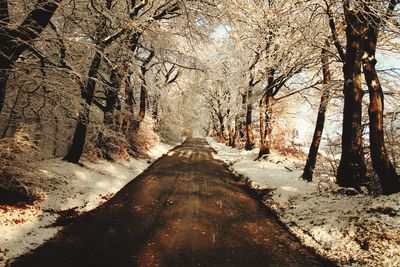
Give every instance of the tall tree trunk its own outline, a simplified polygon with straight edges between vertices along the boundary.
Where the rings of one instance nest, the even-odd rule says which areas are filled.
[[[0,61],[0,112],[1,112],[4,106],[6,96],[6,92],[7,84],[9,77],[9,73],[12,68],[11,69],[11,65],[7,64],[4,64],[4,63]]]
[[[253,61],[249,68],[250,76],[247,92],[247,98],[242,100],[246,100],[247,105],[246,110],[246,119],[245,123],[246,137],[245,150],[253,150],[255,145],[254,137],[252,127],[252,108],[253,110],[252,103],[252,98],[253,90],[254,86],[258,84],[261,80],[255,81],[254,73],[253,72],[260,58],[261,53],[260,55],[261,46],[259,46],[255,52],[255,56]]]
[[[155,96],[153,103],[152,117],[153,119],[156,123],[157,125],[158,123],[158,111],[159,107],[157,98]]]
[[[95,78],[99,70],[102,60],[102,55],[106,47],[110,45],[116,39],[112,38],[107,38],[108,40],[104,41],[104,39],[107,35],[107,20],[104,16],[97,26],[95,34],[96,44],[96,48],[94,56],[89,67],[88,76],[86,83],[80,86],[81,96],[84,101],[82,104],[82,108],[79,114],[76,127],[71,145],[66,156],[64,156],[63,160],[73,163],[78,163],[82,155],[86,139],[87,130],[90,116],[90,108],[94,97],[96,86],[96,80]],[[112,7],[112,0],[106,0],[106,6],[109,11]]]
[[[119,97],[119,92],[121,85],[121,78],[118,73],[117,68],[116,70],[115,68],[111,70],[110,78],[111,84],[112,86],[108,87],[105,92],[106,100],[106,104],[104,108],[104,117],[103,121],[105,125],[109,126],[110,128],[114,130],[118,130],[118,127],[116,122],[115,121],[115,111],[120,105],[118,95]]]
[[[233,139],[232,136],[232,131],[231,126],[228,122],[227,129],[228,127],[228,146],[232,146]]]
[[[236,134],[235,127],[232,127],[231,123],[228,124],[228,128],[229,140],[228,145],[232,147],[235,147],[236,139]]]
[[[34,8],[27,16],[21,24],[16,29],[11,25],[9,25],[8,5],[8,1],[3,0],[0,3],[1,12],[0,10],[0,77],[0,113],[2,110],[5,102],[7,83],[10,72],[13,68],[15,63],[19,57],[29,46],[29,42],[33,41],[41,34],[48,24],[53,15],[57,9],[61,0],[42,0],[38,1]]]
[[[236,147],[240,148],[241,144],[240,143],[241,135],[240,137],[241,127],[241,123],[240,116],[238,113],[235,118],[235,147]]]
[[[60,123],[58,116],[56,115],[54,115],[54,129],[53,146],[53,156],[57,157],[59,138],[59,121]]]
[[[268,155],[271,153],[272,139],[272,129],[273,109],[272,107],[275,101],[274,97],[267,91],[265,95],[261,101],[265,102],[263,106],[265,105],[263,112],[260,106],[260,110],[260,134],[261,132],[260,141],[260,148],[258,158],[259,159],[266,155]],[[261,130],[262,127],[263,130]]]
[[[129,128],[129,124],[130,118],[133,118],[134,114],[134,107],[136,103],[135,101],[134,94],[133,90],[128,81],[126,79],[125,84],[125,103],[126,105],[122,121],[121,130],[122,133],[125,133]]]
[[[252,105],[251,101],[252,97],[252,90],[253,90],[252,86],[249,86],[247,94],[247,102],[246,117],[246,121],[245,125],[246,129],[246,139],[245,150],[250,150],[254,149],[254,137],[252,129]],[[254,82],[253,81],[253,79],[251,79],[250,83]]]
[[[302,176],[303,179],[307,181],[312,181],[314,171],[317,159],[317,156],[321,140],[325,122],[325,116],[330,97],[330,93],[331,75],[329,67],[329,53],[327,49],[329,48],[329,42],[330,41],[326,40],[326,44],[324,49],[322,49],[321,59],[322,63],[323,81],[323,90],[318,111],[318,114],[314,133],[307,160]]]
[[[9,13],[8,4],[8,0],[0,0],[0,23],[8,23],[10,22]]]
[[[121,84],[120,74],[119,74],[117,68],[111,69],[110,78],[111,85],[106,88],[105,91],[106,102],[105,106],[99,106],[102,110],[104,115],[103,120],[104,126],[108,129],[115,131],[119,131],[119,126],[117,122],[114,114],[116,109],[121,107],[119,101],[119,92]],[[108,160],[112,160],[110,153],[109,147],[107,143],[106,135],[102,129],[99,130],[96,140],[96,147],[100,149],[103,152],[99,155]]]
[[[239,139],[242,140],[244,139],[246,135],[246,131],[245,128],[246,122],[245,115],[247,107],[246,105],[247,101],[247,94],[245,93],[243,94],[242,95],[242,105],[240,115],[238,119],[238,126],[237,126],[239,129]],[[240,141],[242,146],[243,141]]]
[[[141,86],[140,95],[140,108],[139,117],[142,119],[144,119],[146,114],[146,106],[148,93],[147,90],[146,85],[142,84]]]
[[[273,91],[273,87],[275,82],[274,77],[276,71],[273,67],[268,70],[268,80],[264,95],[260,101],[260,148],[259,152],[258,159],[262,158],[263,156],[271,153],[272,139],[272,126],[273,112],[272,105],[276,102],[274,98]],[[276,90],[275,94],[278,92]]]
[[[72,143],[70,147],[66,156],[64,156],[63,160],[74,163],[78,163],[82,155],[85,143],[86,137],[87,128],[89,123],[90,107],[93,101],[94,93],[95,91],[96,81],[94,78],[98,72],[101,62],[102,58],[102,54],[104,47],[100,46],[96,51],[91,63],[89,70],[88,79],[85,85],[81,85],[81,94],[84,101],[82,108],[79,114],[75,131],[73,137]]]
[[[237,136],[237,132],[235,128],[234,127],[231,131],[231,137],[232,141],[231,143],[231,147],[235,148],[236,146]]]
[[[156,53],[152,50],[151,50],[148,56],[143,62],[141,66],[141,78],[140,76],[142,83],[141,82],[140,101],[140,107],[139,116],[142,121],[145,118],[147,106],[148,92],[147,86],[146,83],[146,78],[147,66],[151,61]]]
[[[5,138],[6,137],[9,130],[13,123],[16,123],[14,122],[16,115],[17,115],[15,110],[20,99],[19,100],[21,93],[22,90],[17,90],[17,94],[16,96],[12,107],[6,123],[5,128],[1,137],[1,138]]]
[[[221,114],[217,114],[218,118],[219,126],[219,134],[218,134],[220,138],[221,141],[222,139],[225,143],[225,129],[224,118]]]
[[[261,159],[260,155],[263,156],[265,149],[263,149],[265,146],[265,141],[263,137],[265,136],[265,114],[263,111],[264,111],[264,97],[261,97],[260,101],[259,102],[259,118],[260,136],[260,148],[259,155],[257,159]]]
[[[370,21],[367,33],[364,39],[364,47],[365,53],[362,60],[363,64],[364,75],[368,86],[370,102],[369,109],[369,129],[371,158],[373,167],[379,178],[384,194],[388,195],[400,191],[400,185],[399,178],[390,160],[385,146],[384,137],[383,115],[384,109],[384,97],[383,92],[376,69],[376,65],[377,61],[375,57],[378,34],[378,22],[377,18],[369,17]]]
[[[340,186],[347,187],[352,187],[358,190],[361,183],[365,180],[366,174],[366,168],[364,159],[363,148],[362,128],[361,124],[362,116],[362,102],[363,94],[361,80],[361,60],[363,52],[363,32],[365,32],[365,24],[361,15],[350,10],[350,5],[348,1],[344,1],[345,16],[347,24],[346,28],[347,48],[347,52],[343,68],[344,76],[344,108],[343,117],[342,149],[341,158],[337,175],[337,182]]]

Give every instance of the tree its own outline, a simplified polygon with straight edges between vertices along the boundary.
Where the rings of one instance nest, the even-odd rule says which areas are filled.
[[[226,121],[230,113],[230,109],[229,104],[231,100],[231,93],[229,89],[224,87],[224,83],[221,81],[217,81],[210,84],[211,88],[210,87],[210,92],[202,93],[205,99],[205,103],[210,110],[211,108],[211,115],[214,121],[217,131],[217,135],[223,143],[227,138],[226,133]]]
[[[362,89],[361,76],[361,66],[363,54],[363,38],[366,30],[365,17],[360,10],[351,9],[350,0],[344,0],[343,5],[346,24],[346,52],[343,69],[344,77],[344,102],[343,121],[342,144],[342,150],[340,163],[338,168],[337,179],[337,183],[341,186],[359,189],[361,184],[366,178],[366,167],[364,159],[362,131],[362,100],[364,93]]]
[[[0,42],[0,112],[2,111],[6,95],[7,83],[10,73],[13,69],[15,63],[22,53],[30,47],[30,43],[40,35],[47,26],[62,0],[40,0],[25,18],[21,24],[15,29],[12,24],[10,24],[8,0],[0,0],[0,38],[3,42]]]
[[[245,97],[246,101],[242,101],[246,103],[246,108],[245,127],[246,137],[245,150],[253,150],[255,145],[254,134],[253,135],[252,124],[252,117],[253,103],[252,105],[253,97],[253,93],[254,87],[262,80],[255,80],[254,73],[253,73],[256,65],[258,62],[260,58],[260,52],[256,51],[255,53],[255,57],[252,63],[249,68],[250,77],[249,80],[248,86],[247,88]]]
[[[376,12],[370,7],[371,3],[368,1],[363,4],[364,12],[364,16],[366,21],[367,27],[363,41],[363,45],[364,53],[362,58],[362,62],[365,78],[368,88],[370,101],[369,108],[369,124],[370,148],[373,167],[379,178],[384,194],[392,194],[400,191],[400,183],[399,178],[390,160],[385,146],[384,135],[384,127],[383,123],[384,117],[384,96],[383,92],[376,68],[376,50],[380,28],[382,27],[382,18],[379,18]],[[392,13],[398,1],[390,1],[388,8],[388,14]]]
[[[266,88],[263,96],[260,101],[260,146],[258,158],[262,158],[263,156],[271,153],[272,137],[272,132],[273,106],[275,102],[274,96],[278,93],[279,90],[273,90],[275,69],[271,68],[269,71],[269,76],[267,80],[267,88]]]
[[[326,40],[325,48],[322,49],[321,56],[322,69],[323,79],[323,83],[322,94],[318,111],[318,115],[311,145],[310,146],[308,157],[303,171],[302,178],[307,181],[311,181],[312,180],[317,158],[318,151],[321,141],[325,122],[326,112],[330,97],[331,72],[329,66],[329,50],[328,52],[329,44],[329,40]]]
[[[91,37],[96,41],[96,50],[89,68],[87,84],[81,86],[81,94],[84,101],[82,108],[79,114],[76,128],[73,136],[72,143],[67,154],[62,159],[74,163],[78,163],[82,155],[85,143],[87,129],[89,122],[90,107],[94,98],[96,83],[95,77],[97,74],[101,64],[103,51],[114,42],[124,35],[126,35],[130,41],[129,46],[130,50],[134,52],[136,49],[142,32],[138,31],[135,29],[132,30],[122,29],[111,35],[107,35],[108,32],[106,26],[107,16],[103,16],[95,32],[95,36]],[[153,7],[153,12],[148,19],[151,21],[155,21],[173,17],[178,15],[179,7],[177,2],[171,2],[173,3],[162,4],[159,6]],[[148,13],[143,11],[149,2],[145,1],[144,2],[134,6],[132,11],[128,14],[130,19],[134,19]],[[108,10],[112,9],[112,1],[107,1],[106,4]],[[144,86],[141,93],[145,94]],[[146,21],[143,26],[148,26]],[[146,99],[144,94],[141,99]],[[96,10],[96,7],[92,6],[92,8]],[[142,110],[143,107],[141,102]]]
[[[80,90],[83,101],[81,111],[80,111],[77,119],[77,123],[73,137],[72,142],[67,154],[63,158],[63,160],[74,163],[78,163],[83,152],[86,138],[87,129],[89,122],[90,108],[93,101],[96,87],[96,82],[95,77],[97,76],[102,60],[102,55],[106,47],[110,45],[114,40],[115,36],[111,38],[107,36],[106,22],[106,18],[102,17],[95,31],[95,35],[91,38],[96,40],[95,48],[95,52],[88,71],[87,80],[85,84],[81,84]],[[112,1],[107,1],[106,3],[107,9],[111,9],[112,5]],[[92,8],[96,9],[93,5]]]
[[[387,20],[387,16],[392,14],[399,1],[388,1],[388,7],[383,13],[379,2],[371,1],[366,1],[351,5],[351,1],[343,1],[344,15],[346,19],[346,37],[347,45],[344,68],[345,84],[344,88],[345,100],[343,124],[342,149],[342,154],[337,176],[338,185],[355,187],[357,190],[366,178],[366,167],[364,162],[361,120],[362,113],[361,104],[363,94],[361,82],[361,67],[364,71],[364,76],[368,87],[369,97],[369,139],[372,163],[373,167],[379,178],[384,194],[390,194],[400,191],[400,181],[390,160],[385,146],[383,125],[384,103],[384,95],[376,68],[376,49],[380,29]],[[341,55],[345,54],[338,49]]]
[[[146,73],[148,69],[147,70],[149,62],[150,63],[154,56],[154,51],[150,49],[147,57],[143,59],[141,59],[142,63],[141,67],[141,73],[140,77],[141,81],[140,98],[140,108],[139,117],[143,120],[146,114],[148,95],[148,90],[146,86]]]
[[[295,80],[297,75],[316,64],[316,48],[307,43],[305,40],[320,40],[319,33],[310,30],[310,20],[309,16],[313,14],[307,6],[303,3],[287,1],[239,1],[235,2],[233,9],[238,10],[237,5],[240,6],[239,11],[233,15],[238,20],[233,23],[234,29],[239,36],[244,48],[250,51],[257,51],[259,58],[252,69],[253,81],[260,83],[261,86],[251,91],[259,101],[260,140],[259,159],[270,153],[273,141],[274,116],[273,111],[274,104],[279,100],[286,99],[287,96],[278,96],[279,93],[284,91],[283,88],[290,90],[289,84],[291,80]],[[313,22],[313,26],[319,27],[317,23]],[[247,141],[248,147],[251,147],[251,142]],[[287,92],[288,96],[294,94]],[[296,93],[302,92],[297,89]],[[296,16],[296,20],[291,19]],[[305,83],[304,87],[309,87]]]

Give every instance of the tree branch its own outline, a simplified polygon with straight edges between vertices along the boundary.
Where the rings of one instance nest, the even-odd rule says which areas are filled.
[[[3,26],[2,24],[6,24],[10,22],[9,16],[8,1],[9,0],[0,0],[0,28],[4,27]]]
[[[102,112],[106,112],[106,108],[107,107],[103,106],[94,96],[93,101],[92,103],[96,105]]]
[[[337,32],[334,18],[330,10],[329,4],[325,1],[327,9],[326,12],[329,18],[329,24],[333,40],[335,46],[339,54],[339,57],[342,62],[344,62],[346,56],[343,47],[340,42]]]

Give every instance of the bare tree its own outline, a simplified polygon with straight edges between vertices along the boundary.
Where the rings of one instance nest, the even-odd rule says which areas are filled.
[[[246,138],[245,149],[248,150],[253,150],[254,148],[255,143],[252,124],[253,108],[253,94],[254,86],[258,84],[261,81],[255,81],[253,75],[254,74],[250,74],[250,78],[246,93],[245,100],[246,98],[246,107],[245,126]],[[250,71],[251,72],[252,71],[252,67],[251,66]]]
[[[364,93],[362,89],[361,72],[361,68],[363,52],[363,37],[366,30],[365,18],[360,11],[356,9],[352,9],[349,0],[343,0],[344,15],[346,22],[346,54],[344,60],[344,65],[343,69],[344,77],[344,102],[343,121],[342,144],[342,153],[337,175],[337,183],[342,186],[347,187],[352,187],[359,189],[361,184],[366,178],[366,167],[364,159],[362,131],[362,100]]]
[[[322,49],[321,58],[323,79],[323,83],[322,94],[318,111],[318,114],[312,142],[310,146],[308,157],[304,169],[302,176],[303,180],[311,181],[313,177],[314,169],[315,169],[318,151],[321,141],[324,127],[327,108],[329,102],[330,96],[331,73],[329,66],[330,62],[328,49],[329,47],[329,40],[326,40],[325,48]]]
[[[40,35],[47,26],[62,0],[40,0],[25,18],[21,24],[16,27],[13,26],[10,21],[9,14],[8,0],[2,0],[0,3],[0,39],[2,40],[0,43],[0,113],[3,108],[6,94],[7,84],[10,72],[12,71],[15,63],[22,53],[30,47],[30,43]]]
[[[81,156],[84,148],[86,136],[87,128],[89,121],[90,107],[93,101],[96,84],[95,76],[97,75],[101,63],[104,50],[114,42],[124,35],[128,37],[130,41],[129,46],[130,50],[135,51],[142,33],[140,31],[123,29],[119,30],[111,35],[107,35],[106,23],[107,17],[103,17],[95,32],[94,40],[96,40],[96,51],[89,68],[87,84],[81,86],[81,93],[84,103],[78,117],[77,125],[74,134],[71,145],[67,154],[63,159],[64,160],[75,163],[79,162]],[[177,2],[172,2],[155,7],[148,20],[154,21],[171,18],[178,15],[179,7]],[[128,16],[133,19],[146,13],[144,9],[149,3],[146,1],[133,7],[133,9]],[[106,5],[108,9],[112,9],[112,1],[107,1]],[[142,93],[146,93],[143,89]]]
[[[384,135],[383,115],[384,113],[384,96],[383,92],[376,68],[376,50],[379,32],[384,20],[378,16],[370,6],[371,4],[369,0],[363,4],[364,12],[364,16],[366,21],[367,27],[363,41],[363,45],[364,53],[362,58],[362,62],[365,78],[368,88],[370,101],[369,108],[369,122],[370,148],[373,167],[379,178],[384,194],[390,194],[400,192],[400,183],[399,178],[390,160],[385,146]],[[390,1],[388,8],[387,14],[392,14],[399,1]]]

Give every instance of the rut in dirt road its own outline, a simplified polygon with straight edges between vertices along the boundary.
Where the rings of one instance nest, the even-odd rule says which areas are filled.
[[[49,241],[34,251],[17,259],[10,266],[165,266],[326,266],[331,264],[324,261],[303,246],[279,224],[273,216],[267,215],[264,208],[246,192],[240,184],[233,179],[233,175],[223,167],[221,162],[214,160],[205,139],[190,139],[157,161],[142,174],[127,185],[111,199],[96,209],[78,218]]]

